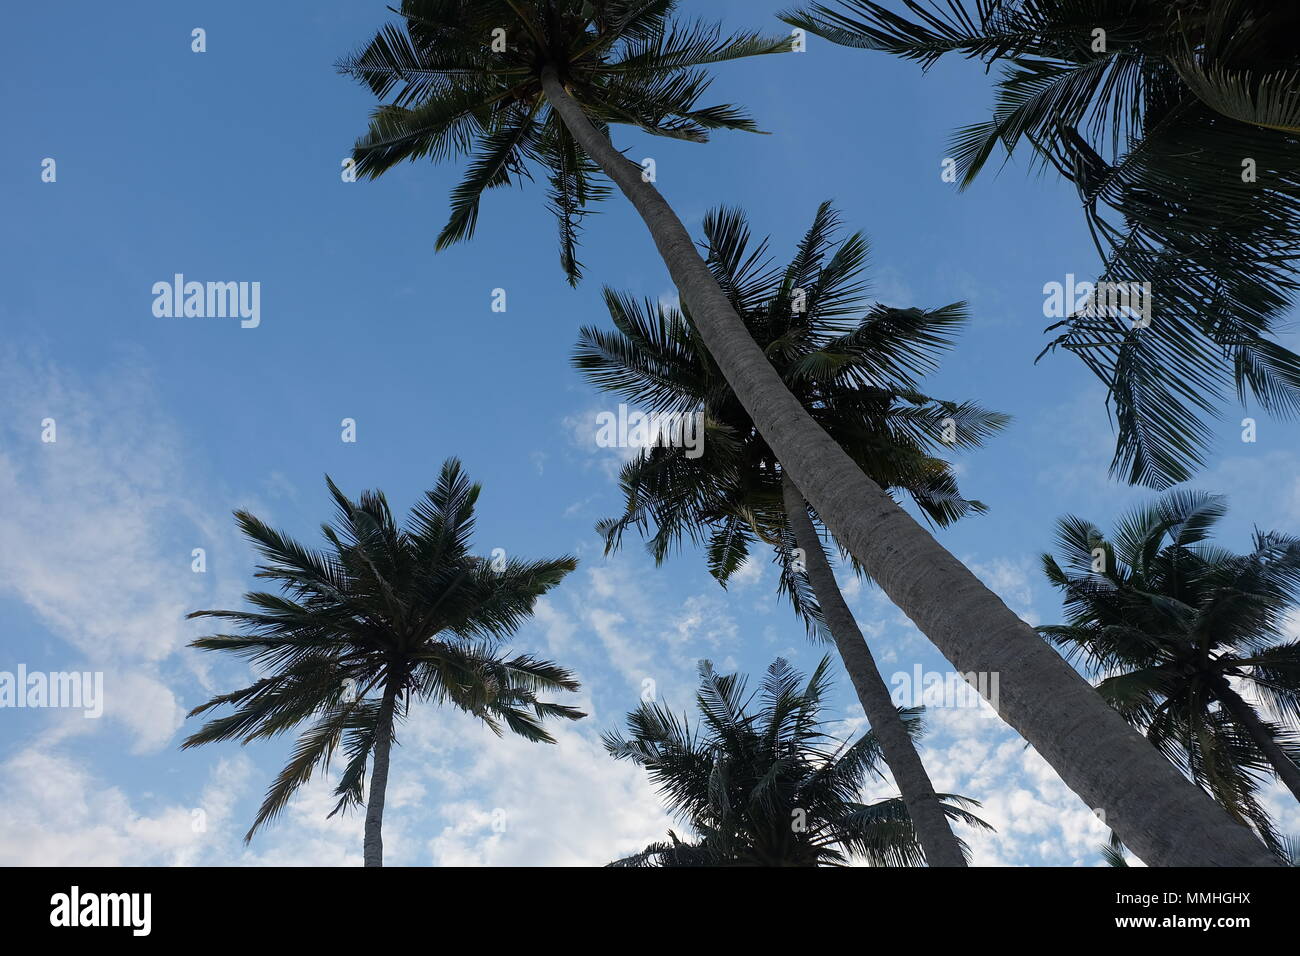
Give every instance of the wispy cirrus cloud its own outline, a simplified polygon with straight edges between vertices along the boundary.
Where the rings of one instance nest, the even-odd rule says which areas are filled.
[[[48,662],[51,669],[105,672],[105,717],[126,725],[139,752],[164,747],[182,722],[183,710],[167,674],[191,632],[184,615],[215,594],[215,576],[192,571],[192,549],[221,531],[193,503],[198,482],[182,462],[180,437],[157,405],[140,369],[118,366],[91,380],[73,377],[52,363],[20,362],[13,354],[0,358],[0,406],[8,412],[0,421],[0,495],[7,503],[0,516],[0,597],[21,603],[63,645]],[[94,722],[59,721],[55,724],[67,733],[92,731]]]

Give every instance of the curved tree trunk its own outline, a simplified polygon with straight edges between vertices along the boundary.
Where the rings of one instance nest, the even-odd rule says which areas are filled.
[[[389,686],[385,691],[378,719],[378,730],[373,753],[373,766],[366,812],[363,849],[364,867],[379,867],[383,866],[382,823],[388,777],[396,694],[396,686]]]
[[[961,867],[966,865],[961,849],[921,760],[872,657],[870,649],[842,595],[807,510],[807,504],[789,477],[783,476],[785,510],[797,545],[804,553],[808,579],[870,725],[880,743],[886,761],[899,788],[930,866]]]
[[[1217,690],[1217,696],[1233,717],[1244,727],[1251,738],[1265,755],[1279,778],[1296,799],[1300,802],[1300,769],[1278,745],[1274,735],[1259,717],[1252,706],[1237,694],[1225,678]]]
[[[1077,672],[871,480],[807,414],[749,334],[672,209],[638,167],[620,154],[565,90],[552,66],[542,73],[543,92],[578,143],[622,191],[642,217],[708,349],[758,429],[837,540],[860,561],[885,592],[961,673],[998,674],[1001,692],[993,703],[1001,717],[1037,749],[1064,781],[1091,808],[1104,810],[1107,822],[1143,860],[1152,865],[1276,865],[1261,842],[1182,775],[1112,709]]]

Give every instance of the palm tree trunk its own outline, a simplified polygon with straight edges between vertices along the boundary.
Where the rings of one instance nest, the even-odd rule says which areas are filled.
[[[871,651],[841,593],[808,514],[807,504],[787,475],[783,479],[784,507],[798,546],[805,556],[807,575],[830,632],[871,727],[880,742],[884,757],[897,783],[930,866],[965,867],[965,860],[945,813],[920,758],[871,655]]]
[[[1233,690],[1227,680],[1223,679],[1217,686],[1216,695],[1232,716],[1244,727],[1251,738],[1268,759],[1278,777],[1297,800],[1300,801],[1300,769],[1278,745],[1274,735],[1259,717],[1252,706]]]
[[[389,768],[393,721],[397,692],[396,684],[390,684],[385,690],[377,722],[377,733],[373,754],[373,764],[364,830],[363,857],[365,867],[383,867],[382,823]]]
[[[1255,836],[1182,775],[1100,698],[1091,686],[1026,624],[878,487],[808,415],[748,333],[673,210],[637,166],[621,155],[565,90],[553,66],[542,72],[543,93],[581,147],[612,179],[641,215],[708,349],[758,429],[837,540],[858,559],[887,594],[959,671],[998,675],[1001,692],[993,703],[1002,717],[1034,747],[1089,807],[1104,809],[1108,823],[1142,859],[1152,865],[1272,865],[1272,858]]]

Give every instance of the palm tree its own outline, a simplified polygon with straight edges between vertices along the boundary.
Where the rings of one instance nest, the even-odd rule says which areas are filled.
[[[1265,811],[1254,797],[1260,776],[1275,776],[1300,800],[1300,746],[1294,734],[1300,721],[1300,641],[1287,634],[1287,617],[1300,600],[1300,540],[1274,532],[1255,532],[1253,550],[1240,556],[1207,542],[1227,506],[1222,496],[1178,490],[1121,518],[1110,540],[1094,525],[1073,515],[1060,520],[1056,534],[1065,568],[1049,555],[1042,556],[1046,576],[1064,595],[1067,624],[1039,629],[1069,660],[1078,660],[1096,677],[1101,695],[1175,764],[1210,792],[1231,814],[1250,823],[1272,849],[1281,845]],[[1246,687],[1263,703],[1255,706],[1241,695]]]
[[[571,280],[577,277],[576,234],[585,210],[606,191],[594,177],[599,170],[616,184],[644,220],[708,351],[801,492],[841,543],[959,671],[1000,674],[999,711],[1091,806],[1105,806],[1129,843],[1154,859],[1172,864],[1259,863],[1269,859],[1257,842],[1172,770],[1013,612],[869,478],[803,408],[751,337],[671,208],[641,167],[625,158],[610,141],[609,126],[622,123],[655,135],[702,141],[715,128],[752,129],[753,121],[736,106],[699,107],[709,76],[699,68],[716,62],[789,49],[790,42],[672,21],[675,0],[402,0],[403,25],[387,27],[339,67],[391,102],[379,107],[354,151],[358,172],[374,178],[404,159],[470,157],[467,176],[452,196],[452,217],[440,238],[442,246],[473,234],[482,191],[530,178],[532,165],[545,171],[560,222],[562,258]]]
[[[628,737],[605,733],[605,747],[616,759],[627,759],[645,768],[674,813],[700,836],[686,843],[670,831],[670,842],[654,844],[612,866],[837,866],[857,858],[876,866],[915,866],[924,859],[903,799],[895,798],[864,804],[859,793],[871,774],[880,775],[881,745],[870,731],[850,746],[825,735],[819,713],[829,685],[829,658],[823,658],[808,681],[781,658],[769,666],[762,690],[762,707],[751,713],[743,677],[716,674],[708,661],[701,662],[697,699],[702,725],[693,729],[684,713],[680,720],[667,708],[648,701],[627,716]],[[953,820],[993,830],[966,808],[981,805],[965,797],[942,794],[942,810]],[[921,708],[899,710],[899,719],[910,735],[922,734]]]
[[[1281,865],[1289,867],[1300,867],[1300,837],[1293,835],[1284,835],[1279,837],[1279,842],[1274,851]],[[1125,852],[1126,848],[1112,834],[1108,842],[1099,847],[1106,865],[1113,867],[1130,867]]]
[[[455,458],[444,463],[437,484],[412,510],[405,527],[398,527],[382,492],[367,492],[352,502],[327,478],[337,509],[336,523],[321,526],[329,549],[314,552],[245,511],[236,512],[237,523],[265,560],[255,576],[276,582],[283,593],[252,592],[245,596],[254,611],[204,610],[188,615],[234,621],[245,633],[200,638],[190,646],[240,655],[266,674],[246,688],[216,696],[190,713],[191,717],[228,704],[234,712],[211,720],[182,743],[185,748],[234,738],[246,743],[275,736],[310,720],[284,768],[272,783],[245,840],[280,813],[297,790],[343,746],[348,760],[336,789],[335,813],[365,804],[364,864],[382,866],[381,829],[391,747],[413,701],[449,704],[481,720],[499,735],[503,728],[534,742],[554,742],[542,725],[546,718],[578,719],[586,715],[571,707],[537,699],[543,691],[577,691],[579,685],[563,667],[528,655],[504,656],[497,645],[531,615],[535,601],[577,566],[573,558],[527,562],[517,559],[487,561],[469,553],[480,486],[470,482]],[[372,761],[368,801],[362,794],[366,765]]]
[[[599,525],[608,552],[618,547],[626,530],[656,527],[648,548],[660,563],[683,537],[706,544],[710,571],[724,586],[757,541],[775,547],[781,569],[781,588],[815,633],[830,633],[908,806],[931,865],[965,865],[931,783],[836,580],[804,500],[703,347],[687,312],[654,303],[638,303],[607,289],[605,298],[617,331],[583,328],[573,361],[593,383],[662,415],[699,415],[708,423],[701,449],[659,444],[645,449],[622,470],[625,514]],[[857,233],[837,244],[838,216],[825,202],[785,268],[775,270],[765,258],[766,241],[752,251],[744,213],[720,208],[704,218],[704,257],[755,341],[770,358],[789,390],[879,486],[908,493],[928,518],[942,526],[984,506],[961,497],[948,464],[931,453],[949,436],[951,445],[977,446],[1008,420],[974,405],[937,401],[916,391],[918,375],[934,367],[936,353],[952,345],[952,333],[966,318],[960,303],[929,311],[865,306],[861,278],[868,251],[865,239]]]
[[[1300,26],[1300,7],[1274,0],[1189,0],[1156,4],[1129,0],[953,0],[943,5],[907,1],[901,14],[874,0],[838,0],[782,15],[787,21],[843,45],[889,52],[929,67],[948,53],[1003,65],[991,119],[957,130],[950,149],[958,181],[967,187],[1000,146],[1009,157],[1023,141],[1037,166],[1054,168],[1077,188],[1107,284],[1149,283],[1148,309],[1137,322],[1129,310],[1100,306],[1095,295],[1055,327],[1064,329],[1044,352],[1059,346],[1074,352],[1105,382],[1116,413],[1118,440],[1111,471],[1158,488],[1186,480],[1200,464],[1213,434],[1205,423],[1230,389],[1284,415],[1300,412],[1300,357],[1271,339],[1295,301],[1300,233],[1300,50],[1292,40]]]

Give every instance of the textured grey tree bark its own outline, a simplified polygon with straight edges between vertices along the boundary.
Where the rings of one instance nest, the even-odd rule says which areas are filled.
[[[959,845],[914,744],[899,715],[887,687],[876,666],[869,647],[841,593],[810,518],[805,500],[787,475],[783,479],[784,507],[798,547],[802,550],[810,584],[869,723],[876,736],[908,810],[930,866],[961,867],[966,865]]]
[[[840,543],[859,560],[896,606],[906,614],[958,671],[999,675],[1000,694],[993,703],[1001,717],[1034,747],[1087,806],[1104,811],[1107,822],[1133,852],[1150,865],[1221,866],[1277,865],[1260,841],[1181,774],[1099,697],[1091,686],[992,592],[861,471],[800,405],[749,334],[666,200],[590,121],[550,66],[542,74],[543,93],[582,148],[607,174],[639,212],[708,349],[760,431],[798,487]]]
[[[379,729],[374,748],[372,770],[365,822],[363,849],[364,867],[381,867],[383,863],[382,824],[388,775],[392,737],[392,723],[395,709],[396,691],[392,686],[386,688],[378,719]]]

